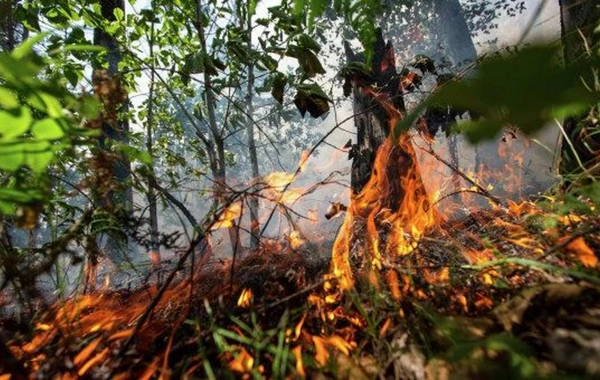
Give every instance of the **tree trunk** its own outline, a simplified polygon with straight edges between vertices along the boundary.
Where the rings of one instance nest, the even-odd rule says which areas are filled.
[[[216,102],[214,91],[212,87],[212,79],[205,69],[203,77],[204,81],[204,96],[207,109],[209,131],[215,144],[207,147],[211,171],[214,183],[214,204],[215,206],[222,201],[227,191],[226,177],[225,143],[221,132],[218,127],[215,114]],[[202,49],[207,55],[208,53],[204,28],[202,21],[202,5],[200,0],[195,0],[195,24]],[[239,240],[239,228],[233,220],[233,226],[228,229],[230,241],[234,255],[240,247]]]
[[[0,0],[0,51],[11,51],[27,37],[27,29],[23,27],[15,17],[15,12],[20,0]]]
[[[565,175],[567,185],[582,178],[580,174],[587,172],[587,176],[600,174],[600,127],[598,123],[598,109],[594,108],[587,111],[578,117],[572,117],[565,120],[563,125],[566,137],[571,143],[563,141],[561,152],[562,159],[560,168],[561,174]],[[593,32],[600,22],[600,8],[596,1],[586,0],[560,0],[562,35],[564,58],[567,65],[573,64],[590,53],[594,54],[600,42],[600,36]],[[592,71],[582,79],[591,87],[596,83]]]
[[[249,155],[252,173],[253,181],[257,181],[260,175],[258,165],[257,151],[255,142],[253,113],[254,113],[253,103],[254,71],[254,65],[250,60],[247,66],[247,82],[246,105],[246,127]],[[250,248],[254,249],[258,248],[260,240],[260,228],[258,215],[259,211],[259,198],[256,196],[249,196],[249,207],[251,224],[250,229]],[[250,2],[248,2],[246,13],[246,24],[247,30],[246,34],[248,51],[252,50],[252,26],[250,10]],[[251,190],[253,192],[257,190],[254,185]]]
[[[458,0],[434,0],[434,11],[436,15],[437,29],[440,34],[440,40],[443,44],[446,55],[455,69],[475,62],[477,58],[477,53],[470,34],[467,23],[462,12],[462,8]]]
[[[115,186],[107,194],[103,194],[101,201],[102,207],[109,208],[113,210],[115,206],[124,213],[132,212],[133,194],[129,184],[131,167],[129,160],[124,154],[120,154],[112,163],[110,170],[112,176],[111,180]],[[111,80],[118,84],[118,89],[122,89],[118,75],[118,67],[121,57],[116,39],[101,29],[97,27],[94,31],[94,44],[107,49],[108,77],[101,80]],[[109,143],[112,141],[123,144],[128,142],[129,125],[126,120],[119,120],[115,116],[115,120],[104,120],[102,124],[102,134],[99,139],[99,146],[100,152],[109,150]],[[129,248],[128,239],[122,240],[107,234],[104,249],[108,257],[117,265],[127,259]],[[103,18],[109,21],[117,21],[113,11],[120,9],[125,12],[124,0],[102,0],[100,4]],[[122,107],[127,108],[126,93],[125,100]],[[121,109],[106,111],[118,113]],[[108,96],[118,97],[118,94],[112,94]]]
[[[393,48],[390,42],[385,43],[380,29],[378,29],[375,42],[371,77],[361,76],[351,78],[357,138],[350,153],[353,160],[351,177],[352,201],[343,224],[336,239],[332,255],[332,271],[338,279],[342,289],[347,289],[353,285],[352,273],[361,268],[380,268],[383,255],[404,254],[408,252],[404,233],[410,234],[415,226],[413,217],[421,215],[423,210],[429,210],[429,204],[409,135],[403,132],[397,139],[390,136],[391,129],[405,114],[405,110],[399,76],[396,70]],[[350,61],[361,59],[346,45],[346,53]],[[427,228],[426,223],[419,222],[419,228]]]
[[[155,181],[154,163],[151,163],[146,197],[148,201],[150,222],[150,252],[148,253],[153,264],[158,264],[161,260],[159,238],[157,204],[157,199],[154,187],[152,186],[152,182]],[[155,81],[154,58],[154,20],[152,20],[150,40],[150,52],[149,56],[151,63],[150,84],[148,97],[147,116],[147,127],[146,146],[148,154],[153,158],[153,138],[154,116],[154,91]]]
[[[373,76],[366,81],[352,81],[353,108],[355,125],[357,130],[357,142],[353,146],[350,154],[352,159],[351,186],[353,194],[358,194],[371,177],[377,149],[381,146],[390,133],[390,116],[374,95],[373,86],[381,87],[381,93],[390,98],[394,106],[400,113],[406,113],[403,99],[399,89],[400,85],[399,77],[395,67],[393,47],[390,42],[384,43],[381,29],[377,29],[377,37],[374,47],[374,55],[371,66]],[[348,62],[363,61],[363,54],[355,54],[347,44],[344,45]]]

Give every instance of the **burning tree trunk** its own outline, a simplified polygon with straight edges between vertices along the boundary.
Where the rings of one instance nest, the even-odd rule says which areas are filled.
[[[379,94],[387,97],[398,112],[405,113],[405,108],[400,87],[400,79],[395,67],[393,46],[390,41],[384,42],[382,32],[378,28],[376,41],[374,47],[374,55],[371,66],[372,74],[371,78],[352,79],[352,87],[354,118],[357,131],[357,142],[351,149],[350,157],[353,161],[352,166],[351,185],[353,193],[358,194],[370,178],[377,150],[383,143],[390,133],[390,115],[385,111],[384,106],[374,95],[374,87],[381,88]],[[362,54],[355,54],[346,43],[346,54],[349,62],[361,62],[365,59]],[[349,95],[347,90],[344,95]]]
[[[351,156],[353,160],[351,181],[352,199],[346,218],[335,243],[332,255],[332,270],[343,289],[352,286],[352,270],[360,267],[379,268],[385,255],[411,253],[423,230],[433,224],[435,217],[430,205],[420,174],[410,137],[406,132],[394,139],[393,128],[405,113],[400,77],[396,71],[393,47],[390,42],[385,43],[381,32],[378,28],[371,68],[371,76],[360,75],[350,78],[354,100],[355,121],[357,128],[357,144],[353,145]],[[350,63],[361,59],[346,45],[346,50]]]

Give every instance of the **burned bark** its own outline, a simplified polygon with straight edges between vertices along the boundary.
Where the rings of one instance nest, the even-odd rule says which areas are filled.
[[[422,181],[410,136],[406,132],[397,137],[392,133],[395,126],[405,115],[402,78],[396,71],[393,47],[390,42],[384,42],[382,32],[378,28],[370,73],[356,73],[347,78],[346,90],[352,88],[357,136],[357,143],[353,145],[350,153],[353,160],[351,177],[352,203],[347,212],[346,218],[336,239],[332,254],[332,273],[338,278],[341,289],[347,289],[353,285],[353,273],[360,268],[380,268],[385,256],[409,253],[412,249],[412,232],[425,230],[434,220],[425,188]],[[351,63],[361,59],[346,46],[347,55]]]
[[[378,93],[388,99],[400,113],[406,113],[400,85],[400,77],[395,67],[393,46],[390,41],[384,42],[382,30],[377,28],[373,59],[371,63],[371,78],[350,78],[352,85],[354,119],[357,131],[357,142],[351,147],[350,157],[352,161],[351,187],[354,194],[358,194],[368,181],[371,175],[377,150],[383,143],[390,133],[390,115],[385,111],[384,107],[374,94]],[[364,61],[363,55],[354,53],[346,42],[345,47],[348,63]]]

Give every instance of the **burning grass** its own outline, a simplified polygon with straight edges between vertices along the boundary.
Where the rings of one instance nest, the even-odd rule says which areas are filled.
[[[449,222],[434,204],[452,199],[441,197],[442,184],[431,198],[419,174],[432,168],[419,166],[409,133],[396,140],[388,138],[378,151],[371,177],[360,193],[352,195],[350,205],[335,204],[335,212],[347,213],[333,246],[330,268],[312,257],[323,247],[304,236],[285,203],[293,204],[308,191],[288,188],[296,176],[279,172],[266,177],[266,195],[280,208],[292,227],[281,241],[262,239],[261,248],[237,260],[212,261],[201,257],[197,269],[176,265],[162,286],[150,285],[134,291],[107,291],[78,296],[52,305],[18,327],[9,319],[2,320],[4,331],[0,348],[4,354],[4,372],[15,375],[25,372],[34,377],[150,378],[155,377],[313,377],[319,375],[342,377],[447,378],[451,376],[468,377],[502,373],[509,376],[529,377],[570,374],[599,376],[600,308],[600,277],[597,253],[600,249],[600,218],[593,203],[580,196],[577,208],[566,206],[570,199],[547,198],[539,203],[503,201],[493,197],[475,175],[460,174],[467,187],[452,180],[463,206],[469,202],[468,194],[490,201],[488,209],[471,209],[467,217]],[[216,217],[208,231],[240,226],[244,204],[237,200]],[[383,99],[378,99],[391,115],[390,126],[402,116]],[[447,164],[438,156],[432,154],[434,164]],[[301,169],[308,158],[303,156]]]
[[[4,331],[16,330],[15,334],[2,333],[10,354],[4,361],[5,373],[26,372],[34,376],[142,378],[193,376],[219,378],[224,376],[311,377],[321,374],[336,377],[386,377],[445,378],[449,376],[482,376],[500,370],[515,376],[532,377],[541,375],[578,374],[599,375],[598,356],[600,301],[598,263],[596,252],[600,251],[600,219],[595,212],[562,212],[561,200],[551,199],[541,203],[512,203],[474,212],[464,219],[445,222],[413,188],[402,202],[393,203],[380,189],[393,189],[386,162],[378,162],[379,168],[363,192],[354,197],[334,249],[331,273],[323,273],[324,265],[308,259],[319,246],[265,241],[259,252],[245,257],[232,269],[230,260],[202,265],[198,271],[183,268],[179,281],[161,291],[156,285],[130,292],[100,292],[76,297],[49,307],[19,329],[4,319]],[[393,152],[393,145],[382,146],[380,156],[398,160],[407,157]],[[405,177],[399,184],[405,191],[419,185],[415,175],[410,183]],[[340,258],[348,266],[340,273]]]

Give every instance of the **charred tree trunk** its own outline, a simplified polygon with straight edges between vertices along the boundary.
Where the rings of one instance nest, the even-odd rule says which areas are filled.
[[[386,111],[382,103],[377,97],[377,93],[389,99],[399,113],[405,113],[405,108],[400,86],[400,79],[395,67],[393,46],[390,41],[384,41],[381,29],[377,29],[376,41],[374,47],[374,56],[371,64],[372,76],[368,78],[364,77],[360,80],[352,79],[352,88],[354,119],[357,131],[357,141],[352,147],[350,154],[352,160],[351,187],[354,194],[358,194],[369,180],[372,172],[377,150],[383,143],[390,133],[390,116]],[[348,62],[361,62],[365,59],[362,54],[355,54],[346,43],[345,48]]]
[[[432,212],[418,167],[410,136],[406,132],[394,138],[390,131],[405,114],[405,109],[400,78],[396,70],[393,47],[390,42],[385,43],[381,30],[377,29],[374,56],[371,66],[371,73],[357,73],[348,77],[344,88],[346,94],[353,93],[357,140],[350,153],[353,160],[351,177],[352,203],[348,209],[345,221],[335,241],[332,256],[332,273],[338,278],[341,288],[346,289],[352,286],[354,272],[361,268],[380,268],[384,256],[403,255],[411,252],[412,238],[406,239],[414,231],[420,231],[430,226]],[[347,45],[346,51],[350,61],[359,61],[361,56],[354,54]]]
[[[562,175],[566,175],[567,185],[580,178],[578,175],[587,172],[586,179],[590,175],[600,175],[600,126],[598,122],[598,109],[594,107],[578,117],[567,118],[563,124],[566,136],[571,142],[563,142],[561,154],[562,158],[560,170]],[[575,63],[589,54],[594,54],[600,42],[600,36],[593,32],[600,22],[600,9],[596,1],[566,0],[560,0],[562,35],[564,58],[567,65]],[[583,80],[592,88],[596,82],[594,75],[591,71]]]

